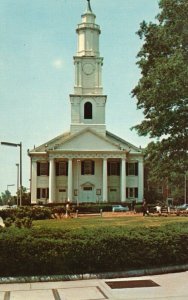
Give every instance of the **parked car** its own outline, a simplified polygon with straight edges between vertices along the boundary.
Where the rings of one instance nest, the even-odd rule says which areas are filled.
[[[124,212],[129,211],[129,208],[126,206],[127,207],[123,207],[122,205],[115,205],[113,206],[112,207],[112,211],[115,212]]]
[[[184,204],[177,206],[177,210],[187,210],[188,208],[188,204]]]

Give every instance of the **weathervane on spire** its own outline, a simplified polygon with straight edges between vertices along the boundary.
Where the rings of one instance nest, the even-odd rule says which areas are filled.
[[[87,10],[91,12],[92,12],[90,1],[91,0],[87,0],[88,4]]]

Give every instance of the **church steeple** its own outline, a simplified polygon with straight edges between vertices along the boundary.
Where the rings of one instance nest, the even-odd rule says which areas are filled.
[[[92,56],[99,56],[99,36],[101,32],[100,30],[100,26],[96,24],[95,25],[95,21],[96,17],[91,8],[90,2],[88,0],[88,3],[86,11],[82,16],[82,20],[81,24],[79,24],[76,30],[76,31],[78,35],[78,46],[77,55],[80,56],[85,56],[83,55]]]
[[[75,74],[74,94],[70,95],[71,105],[71,132],[79,131],[84,127],[90,127],[103,134],[105,134],[105,110],[106,96],[103,95],[102,80],[102,71],[103,59],[100,55],[99,50],[99,44],[100,26],[95,23],[96,17],[91,8],[90,0],[87,0],[87,7],[85,13],[81,16],[82,18],[81,23],[77,27],[76,31],[78,36],[78,44],[76,56],[74,56]]]

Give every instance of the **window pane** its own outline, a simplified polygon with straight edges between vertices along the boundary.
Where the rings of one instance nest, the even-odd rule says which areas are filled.
[[[132,188],[130,188],[130,194],[129,192],[130,197],[134,197],[134,189]]]
[[[120,166],[119,162],[109,162],[108,165],[108,175],[110,175],[119,176],[120,174]]]
[[[40,163],[40,175],[48,175],[48,163],[46,162],[44,163]]]
[[[128,166],[128,175],[135,175],[135,163],[129,163]]]
[[[46,198],[46,189],[42,189],[42,198]]]
[[[84,187],[84,189],[83,187],[84,191],[91,191],[92,189],[92,187]]]
[[[92,104],[90,102],[86,102],[84,106],[84,118],[87,119],[92,119]]]
[[[134,188],[127,188],[126,192],[127,190],[127,193],[128,198],[138,198],[138,188],[136,187],[132,187]]]
[[[93,166],[92,165],[92,161],[88,160],[84,161],[84,175],[92,175]]]
[[[66,176],[66,162],[59,162],[59,175],[62,176]]]
[[[111,173],[110,171],[111,175],[117,175],[117,163],[111,163],[111,169],[110,167],[111,171],[110,169]]]
[[[40,188],[37,188],[37,199],[40,199]]]

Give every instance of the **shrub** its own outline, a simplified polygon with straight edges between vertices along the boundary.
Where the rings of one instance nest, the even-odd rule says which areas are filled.
[[[13,221],[10,217],[6,218],[4,221],[5,227],[10,227],[12,225]]]
[[[5,219],[4,221],[5,227],[9,227],[13,225],[17,228],[23,228],[21,227],[30,228],[32,227],[32,219],[31,219],[27,217],[23,218],[24,219],[17,218],[14,220],[10,218]]]
[[[32,219],[27,217],[25,217],[22,221],[23,227],[27,228],[31,228],[32,226]]]
[[[18,218],[17,217],[14,223],[15,227],[20,228],[22,227],[22,220]]]
[[[31,219],[36,220],[50,219],[52,214],[51,209],[46,207],[30,206],[23,206],[25,207],[20,207],[16,209],[12,209],[2,210],[0,211],[0,215],[3,219],[4,220],[8,218],[11,218],[13,222],[16,218],[22,219],[27,217]]]
[[[143,212],[143,208],[142,204],[136,204],[134,208],[134,209],[136,213],[140,213]]]
[[[42,229],[33,228],[29,230],[24,228],[20,229],[12,227],[1,229],[0,234],[0,247],[1,251],[0,262],[0,276],[22,276],[64,274],[91,273],[119,271],[136,268],[141,268],[156,267],[173,264],[183,264],[188,263],[188,228],[185,224],[173,225],[159,228],[155,227],[134,229],[136,228],[126,228],[122,227],[84,228],[75,230],[59,229]]]

